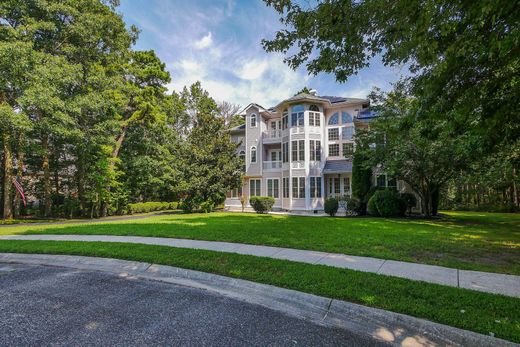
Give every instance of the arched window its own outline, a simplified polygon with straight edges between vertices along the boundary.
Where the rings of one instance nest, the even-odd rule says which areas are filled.
[[[245,161],[245,151],[241,150],[239,153],[239,156],[240,160]]]
[[[339,115],[340,114],[336,113],[334,114],[329,118],[328,125],[338,125],[339,123]]]
[[[250,117],[250,126],[252,127],[256,127],[257,125],[257,123],[256,114],[252,114]]]
[[[251,163],[256,163],[257,161],[257,150],[255,146],[252,146],[251,149],[250,153],[251,157]]]
[[[310,111],[319,112],[319,110],[318,106],[314,105],[310,105],[309,109]]]
[[[342,112],[342,124],[344,124],[351,123],[352,121],[352,117],[349,113],[345,112]]]

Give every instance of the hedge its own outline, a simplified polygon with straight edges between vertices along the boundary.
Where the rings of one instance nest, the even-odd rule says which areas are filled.
[[[250,204],[257,213],[265,213],[271,210],[273,206],[275,201],[273,197],[261,196],[254,196],[250,198]]]
[[[149,212],[166,210],[177,209],[179,203],[175,202],[144,202],[142,203],[133,203],[128,205],[128,214],[141,213],[145,213]]]

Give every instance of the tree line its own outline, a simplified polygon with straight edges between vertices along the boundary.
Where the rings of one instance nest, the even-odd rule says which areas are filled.
[[[370,97],[373,110],[379,114],[367,133],[358,134],[357,157],[364,159],[355,170],[375,167],[406,182],[421,199],[423,213],[428,216],[436,214],[438,207],[512,211],[520,209],[518,188],[520,163],[520,14],[517,1],[501,0],[467,1],[440,0],[434,1],[410,0],[328,0],[308,4],[287,0],[263,0],[278,12],[285,27],[276,33],[275,38],[262,41],[266,51],[286,54],[285,63],[294,68],[304,65],[311,74],[332,73],[340,83],[370,65],[373,56],[380,55],[385,66],[406,67],[411,73],[395,84],[390,91],[374,90]],[[362,188],[365,174],[357,184]],[[369,190],[359,188],[361,193]]]
[[[195,207],[204,202],[214,205],[222,202],[227,191],[238,186],[241,180],[241,164],[235,154],[237,145],[231,142],[228,136],[215,136],[241,121],[234,116],[237,106],[229,103],[217,104],[198,82],[179,93],[168,93],[166,86],[172,78],[154,51],[137,51],[133,49],[140,33],[135,26],[127,27],[117,10],[118,0],[84,0],[38,1],[7,0],[0,3],[0,105],[2,214],[5,219],[29,212],[46,216],[86,216],[95,217],[122,212],[128,203],[142,201],[171,201],[182,198]],[[28,198],[39,201],[38,208],[26,208],[13,184],[13,177],[22,185]]]

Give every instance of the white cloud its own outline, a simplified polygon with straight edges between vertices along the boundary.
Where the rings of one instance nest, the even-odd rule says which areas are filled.
[[[267,61],[256,60],[252,60],[245,63],[237,74],[237,77],[247,80],[255,80],[261,77],[267,69],[268,65]]]
[[[204,36],[204,37],[194,43],[195,48],[200,49],[208,48],[208,47],[212,45],[212,33],[210,32],[208,32],[208,34]]]

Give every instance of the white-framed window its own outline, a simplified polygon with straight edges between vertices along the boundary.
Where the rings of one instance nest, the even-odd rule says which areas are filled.
[[[319,107],[316,105],[310,105],[309,110],[312,111],[319,112]]]
[[[335,113],[329,118],[328,125],[338,125],[339,123],[339,114],[337,113]]]
[[[397,180],[396,178],[386,174],[378,174],[376,178],[376,185],[377,187],[390,188],[397,188]]]
[[[288,111],[286,110],[284,110],[282,116],[282,129],[284,130],[288,128]]]
[[[386,175],[384,174],[379,174],[376,179],[376,183],[377,187],[386,187]]]
[[[305,198],[305,177],[293,177],[292,180],[292,197],[295,198]]]
[[[257,125],[257,118],[256,114],[251,114],[250,119],[250,126],[252,127],[256,127]]]
[[[352,155],[353,155],[354,151],[354,143],[344,143],[342,144],[343,156]]]
[[[321,141],[319,140],[310,140],[310,160],[313,161],[321,161]]]
[[[351,191],[350,184],[350,177],[344,177],[343,180],[343,188],[344,194],[349,195],[351,195],[350,189]]]
[[[339,144],[329,144],[329,156],[339,156]]]
[[[284,177],[283,179],[282,177],[283,192],[283,196],[284,198],[288,198],[290,197],[289,194],[290,189],[289,184],[289,177]]]
[[[345,124],[352,123],[353,119],[351,115],[347,112],[342,112],[342,124]]]
[[[339,128],[331,128],[329,129],[328,130],[328,140],[331,141],[335,141],[339,140]]]
[[[239,153],[239,159],[241,160],[243,168],[242,167],[244,173],[246,170],[246,154],[244,150],[241,150]]]
[[[227,197],[230,198],[240,198],[242,195],[242,187],[238,187],[240,188],[231,189],[233,190],[229,191]]]
[[[311,105],[309,108],[309,125],[319,127],[320,125],[320,115],[319,108],[315,105]]]
[[[282,162],[285,163],[289,161],[289,144],[288,142],[284,142],[282,145]]]
[[[256,163],[257,161],[257,151],[256,146],[252,146],[250,151],[251,159],[251,163]]]
[[[321,198],[321,182],[322,178],[318,176],[316,177],[310,177],[310,192],[311,198]]]
[[[291,126],[304,126],[304,106],[302,105],[296,105],[291,107]]]
[[[305,159],[305,150],[304,148],[305,140],[293,140],[291,144],[292,150],[292,156],[291,160],[294,161],[304,161]]]
[[[348,126],[342,128],[342,139],[345,140],[352,140],[352,139],[354,135],[354,127]]]
[[[250,196],[261,196],[261,180],[259,179],[251,179],[250,182],[250,191],[249,189]]]
[[[276,199],[279,198],[279,179],[277,178],[268,178],[267,181],[267,195]]]

